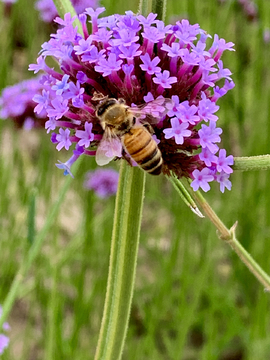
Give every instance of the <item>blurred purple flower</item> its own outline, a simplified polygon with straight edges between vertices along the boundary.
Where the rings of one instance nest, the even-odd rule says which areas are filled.
[[[238,4],[240,5],[240,8],[245,17],[250,21],[254,21],[258,20],[259,16],[257,4],[254,1],[250,0],[238,0]]]
[[[0,356],[4,351],[6,347],[7,349],[9,342],[9,338],[3,334],[0,334]]]
[[[119,174],[118,172],[112,169],[98,169],[94,171],[90,171],[86,174],[86,178],[84,183],[84,187],[89,190],[93,190],[96,194],[97,196],[101,198],[105,198],[115,194],[117,190]]]
[[[6,335],[2,334],[0,334],[0,355],[3,354],[4,350],[8,347],[9,343],[9,339]],[[10,329],[9,324],[5,322],[3,325],[3,330],[8,331]],[[2,315],[2,308],[0,305],[0,319]]]
[[[263,32],[263,39],[266,44],[269,44],[270,42],[270,30],[269,28],[265,28]]]
[[[29,130],[36,127],[40,128],[44,126],[46,120],[47,112],[45,109],[48,103],[49,97],[45,90],[42,90],[41,77],[39,77],[28,80],[26,80],[12,86],[9,86],[3,89],[0,99],[0,119],[12,119],[16,126]],[[36,107],[36,111],[34,112],[35,107]],[[35,103],[38,102],[38,105]]]
[[[218,99],[234,87],[230,70],[223,66],[221,59],[224,51],[233,51],[233,44],[215,35],[213,40],[198,24],[191,25],[188,20],[177,21],[175,25],[165,26],[163,22],[156,19],[156,14],[149,14],[147,18],[127,11],[125,15],[111,15],[107,17],[97,18],[106,8],[87,8],[84,14],[80,15],[83,28],[83,35],[76,32],[70,14],[66,14],[64,20],[58,18],[54,21],[63,26],[42,47],[41,55],[37,58],[37,64],[30,64],[29,69],[36,72],[42,70],[47,74],[43,79],[43,93],[34,99],[37,103],[36,112],[45,110],[50,119],[46,122],[47,132],[58,130],[51,138],[57,149],[81,146],[80,154],[95,155],[97,147],[103,155],[99,164],[105,165],[113,158],[123,158],[130,162],[130,156],[126,152],[118,138],[113,138],[111,142],[101,142],[104,132],[96,115],[97,100],[93,98],[95,93],[100,93],[111,98],[123,98],[128,106],[144,106],[145,115],[142,116],[150,123],[163,158],[163,173],[169,175],[175,174],[179,179],[183,176],[193,179],[193,189],[201,188],[206,192],[209,188],[209,181],[215,180],[229,189],[227,179],[223,180],[217,175],[231,172],[232,156],[227,157],[222,150],[217,157],[222,129],[217,126]],[[46,57],[53,57],[59,66],[57,71],[45,64]],[[60,165],[69,174],[71,165],[76,159],[72,156],[72,160]],[[91,32],[89,35],[86,24],[87,17],[91,18]]]

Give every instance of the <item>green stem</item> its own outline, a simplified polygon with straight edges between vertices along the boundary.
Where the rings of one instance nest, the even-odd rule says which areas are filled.
[[[104,309],[98,343],[95,356],[95,360],[118,360],[121,358],[127,331],[134,286],[141,221],[144,195],[145,179],[145,172],[139,169],[128,166],[125,161],[122,161],[115,208],[113,233],[112,238],[108,279]],[[154,11],[154,5],[152,0],[140,0],[139,13],[146,16],[152,11]],[[164,18],[164,13],[165,5],[160,7],[160,3],[165,4],[167,0],[158,0],[159,8],[158,19]]]
[[[63,186],[60,191],[59,195],[56,201],[48,212],[48,217],[47,215],[46,221],[42,229],[39,234],[35,238],[35,240],[19,269],[12,283],[11,287],[7,296],[3,304],[3,310],[2,315],[0,319],[0,329],[2,329],[2,325],[6,320],[9,313],[18,295],[21,284],[33,262],[39,253],[41,249],[43,242],[55,219],[60,207],[64,200],[67,191],[73,179],[71,177],[67,177]],[[80,158],[74,165],[73,169],[73,173],[75,174],[80,162]]]
[[[237,222],[233,225],[231,229],[227,228],[214,211],[203,196],[200,191],[195,191],[197,192],[193,192],[195,198],[197,202],[202,208],[205,214],[215,226],[220,234],[219,237],[228,243],[242,261],[265,288],[265,290],[270,291],[270,278],[252,257],[243,247],[236,238],[235,233]]]
[[[77,17],[77,14],[70,0],[53,0],[54,3],[57,9],[58,13],[61,18],[64,18],[64,16],[66,13],[70,13],[71,15],[71,17],[76,16],[76,20],[74,22],[75,26],[78,26],[78,33],[79,31],[82,35],[83,33],[82,27],[81,23]]]
[[[152,6],[152,2],[154,1],[150,0],[140,0],[139,5],[138,13],[144,15],[142,16],[146,16],[151,12]]]
[[[183,183],[173,175],[171,176],[167,176],[167,179],[171,182],[181,198],[184,202],[190,209],[193,212],[198,216],[202,218],[204,217],[198,208],[197,205],[186,188]]]
[[[138,12],[143,15],[146,16],[151,12],[156,13],[157,15],[157,19],[164,21],[165,21],[166,11],[167,0],[140,0]]]
[[[141,222],[144,193],[145,177],[145,172],[137,168],[130,167],[125,161],[122,161],[117,195],[116,200],[111,248],[109,271],[106,296],[103,316],[95,360],[117,360],[121,358],[125,339],[127,331],[134,286],[138,247]]]
[[[165,22],[166,10],[167,1],[161,0],[155,0],[154,3],[154,5],[152,9],[152,12],[157,14],[158,15],[157,18]]]
[[[269,170],[270,168],[270,155],[261,155],[261,156],[241,157],[234,157],[234,162],[233,169],[236,170],[244,171],[259,170]]]
[[[59,313],[59,305],[60,301],[59,290],[59,282],[61,267],[59,263],[56,263],[51,270],[53,275],[52,288],[48,307],[47,318],[48,322],[47,323],[46,342],[47,346],[45,346],[45,360],[54,360],[57,353],[57,341],[54,339],[57,339],[57,333],[59,326],[57,321]],[[56,247],[56,244],[53,245]]]
[[[37,189],[35,188],[33,189],[32,190],[30,196],[28,214],[28,234],[27,238],[30,244],[31,245],[32,245],[34,241],[35,233],[36,210],[36,205]]]

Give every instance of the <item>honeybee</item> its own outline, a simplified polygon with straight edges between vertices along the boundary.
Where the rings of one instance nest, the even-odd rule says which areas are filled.
[[[171,99],[159,98],[147,103],[140,107],[131,107],[126,105],[124,99],[118,99],[106,97],[101,94],[95,93],[93,99],[95,101],[100,101],[96,107],[96,115],[99,120],[104,132],[102,139],[97,149],[96,156],[97,165],[104,165],[111,161],[115,156],[122,157],[122,147],[138,165],[142,169],[148,173],[154,175],[159,175],[162,170],[163,160],[161,152],[156,142],[152,137],[150,124],[146,121],[151,118],[152,122],[165,115],[167,111],[164,105],[168,102],[171,102]]]

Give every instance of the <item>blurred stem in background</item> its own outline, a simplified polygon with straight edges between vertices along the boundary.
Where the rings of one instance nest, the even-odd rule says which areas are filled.
[[[59,193],[59,195],[52,207],[49,209],[47,218],[44,225],[42,229],[36,237],[24,260],[20,266],[10,288],[9,292],[3,304],[3,311],[0,320],[0,329],[6,320],[8,315],[11,310],[14,303],[17,298],[21,285],[26,275],[37,256],[40,252],[43,244],[43,242],[51,228],[51,227],[56,218],[57,220],[57,215],[62,204],[65,198],[66,193],[73,179],[71,177],[67,177]],[[81,161],[79,159],[73,168],[75,175],[76,173]],[[35,222],[32,218],[31,223]]]

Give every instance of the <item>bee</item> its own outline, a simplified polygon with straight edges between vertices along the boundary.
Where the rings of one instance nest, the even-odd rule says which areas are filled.
[[[122,157],[122,147],[130,155],[131,159],[135,161],[141,169],[152,175],[158,175],[162,172],[163,160],[161,152],[156,142],[152,137],[150,124],[147,122],[150,117],[152,122],[166,114],[167,111],[164,105],[172,99],[159,98],[147,103],[140,107],[131,107],[127,105],[123,99],[118,99],[106,97],[101,94],[94,93],[93,101],[100,101],[96,108],[96,115],[99,120],[104,132],[102,139],[97,149],[96,158],[98,165],[106,165],[110,160],[116,156]]]

